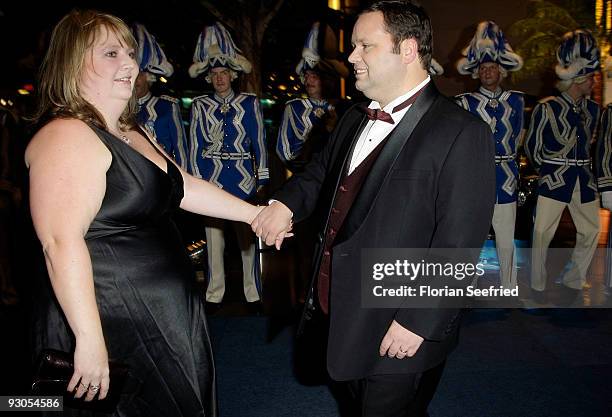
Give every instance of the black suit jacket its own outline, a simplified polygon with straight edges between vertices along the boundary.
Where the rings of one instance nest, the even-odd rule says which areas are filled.
[[[409,299],[398,309],[368,309],[361,306],[360,256],[362,248],[480,248],[486,238],[491,222],[495,198],[494,142],[489,127],[479,119],[439,94],[434,84],[430,82],[391,134],[366,178],[333,245],[330,299],[330,323],[327,360],[329,373],[334,380],[349,380],[377,374],[420,372],[439,364],[456,344],[459,309],[411,309]],[[293,176],[274,197],[292,209],[295,222],[311,215],[317,207],[325,212],[324,218],[328,218],[340,177],[347,168],[354,145],[367,121],[364,113],[354,106],[342,118],[325,149],[312,160],[303,173]],[[402,360],[378,356],[380,343],[393,320],[425,339],[415,356]],[[319,237],[318,262],[325,231],[325,227]]]

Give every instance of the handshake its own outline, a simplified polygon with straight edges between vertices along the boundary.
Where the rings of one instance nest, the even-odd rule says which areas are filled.
[[[267,206],[263,206],[257,207],[258,213],[251,222],[251,227],[254,233],[266,243],[266,245],[272,246],[273,244],[279,251],[284,238],[294,236],[291,232],[293,224],[292,220],[293,214],[287,206],[278,201],[273,201]]]

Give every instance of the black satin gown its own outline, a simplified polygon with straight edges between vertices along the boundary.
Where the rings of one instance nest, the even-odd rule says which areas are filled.
[[[109,358],[130,365],[131,372],[115,416],[179,417],[216,416],[215,371],[202,298],[195,289],[193,271],[177,230],[171,218],[172,212],[177,209],[183,196],[183,178],[175,165],[167,161],[167,173],[121,140],[107,132],[91,126],[112,154],[112,162],[106,176],[106,192],[100,209],[86,234],[86,241],[92,261],[96,296]],[[49,347],[73,352],[75,341],[48,283],[44,286],[46,295],[39,303],[34,337],[37,350]],[[72,411],[65,415],[93,415],[88,412]]]

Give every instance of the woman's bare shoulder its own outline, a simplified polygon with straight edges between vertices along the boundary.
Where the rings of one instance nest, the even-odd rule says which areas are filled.
[[[35,158],[39,156],[51,157],[53,155],[60,154],[66,157],[80,157],[84,158],[97,155],[101,156],[106,155],[110,158],[110,153],[103,143],[99,139],[94,131],[83,121],[76,119],[54,119],[43,126],[34,136],[30,142],[26,150],[26,164],[29,164]]]

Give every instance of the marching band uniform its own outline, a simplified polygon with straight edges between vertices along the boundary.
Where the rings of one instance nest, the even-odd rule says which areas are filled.
[[[612,210],[612,104],[608,104],[602,113],[598,139],[597,144],[597,162],[596,166],[597,172],[597,181],[598,189],[601,194],[602,207]]]
[[[516,151],[523,127],[524,95],[521,91],[504,90],[499,88],[495,93],[481,87],[475,92],[462,94],[457,97],[457,101],[463,108],[480,117],[491,127],[496,144],[496,184],[497,204],[517,203],[517,195],[518,165],[516,161]]]
[[[321,58],[319,51],[319,45],[323,40],[319,35],[327,36],[326,27],[321,28],[320,22],[315,22],[306,38],[302,52],[302,58],[296,67],[296,72],[304,86],[307,87],[306,72],[314,72],[319,79],[320,87],[312,96],[290,100],[286,103],[277,139],[276,152],[279,157],[288,168],[295,172],[300,171],[311,158],[313,153],[320,151],[326,143],[336,118],[334,106],[324,98],[322,94],[329,94],[329,91],[323,91],[322,75],[337,77],[348,73],[346,67],[338,61],[330,58]]]
[[[601,203],[602,207],[612,211],[612,104],[608,104],[602,113],[600,120],[599,136],[597,142],[596,159],[597,163],[596,165],[597,183],[601,198]],[[605,283],[608,288],[612,287],[612,229],[609,229],[606,258]]]
[[[581,289],[586,279],[586,273],[597,245],[599,229],[599,206],[596,194],[597,190],[591,170],[590,147],[595,138],[600,111],[597,103],[587,98],[583,98],[576,102],[566,90],[574,83],[591,82],[589,77],[599,68],[599,52],[595,40],[591,34],[582,30],[566,33],[557,53],[559,63],[555,69],[560,80],[557,87],[563,92],[559,96],[542,99],[534,109],[526,142],[527,155],[534,167],[539,173],[539,185],[532,247],[531,286],[534,291],[544,291],[546,287],[546,253],[560,220],[563,210],[567,205],[577,230],[576,241],[570,266],[563,274],[563,284],[570,288]]]
[[[269,177],[263,118],[258,99],[254,94],[244,93],[236,94],[232,91],[229,96],[222,98],[215,94],[196,97],[192,102],[190,135],[192,139],[190,157],[192,174],[205,179],[244,200],[253,197],[258,187],[267,184]]]
[[[262,111],[256,95],[231,91],[226,97],[221,97],[216,93],[195,98],[192,103],[190,137],[190,170],[193,175],[205,179],[245,201],[254,196],[259,186],[266,184],[269,178]],[[236,71],[250,72],[250,64],[239,52],[226,29],[220,23],[206,28],[200,35],[194,56],[194,63],[189,70],[190,75],[194,78],[212,68],[221,67],[230,68],[232,80],[236,78]],[[225,244],[223,232],[223,221],[208,219],[206,230],[209,272],[209,282],[206,294],[207,302],[221,303],[225,291],[225,277],[223,256]],[[258,261],[255,256],[254,236],[248,225],[231,222],[237,234],[242,257],[244,294],[248,303],[260,300],[261,287]],[[205,78],[209,83],[210,75]]]
[[[456,96],[457,103],[465,109],[479,117],[490,126],[495,141],[496,153],[495,157],[496,173],[496,201],[492,223],[499,262],[501,283],[504,288],[515,288],[517,283],[516,258],[514,240],[517,200],[518,165],[516,161],[517,147],[523,128],[524,98],[522,92],[504,90],[499,86],[500,78],[494,92],[481,85],[477,91]],[[463,53],[466,57],[458,61],[457,68],[460,73],[478,78],[480,65],[486,63],[497,63],[501,76],[506,76],[508,71],[516,71],[522,67],[522,59],[512,51],[501,30],[495,22],[480,22],[473,40]]]
[[[286,104],[277,140],[276,152],[280,159],[293,170],[299,170],[299,167],[308,162],[312,154],[322,149],[329,134],[325,128],[325,119],[334,108],[331,104],[324,99],[309,98],[290,99]]]
[[[164,149],[183,169],[187,169],[188,156],[187,153],[187,143],[178,99],[165,95],[158,97],[154,97],[150,92],[138,99],[138,123],[154,136],[157,141]]]
[[[138,98],[138,110],[137,121],[164,149],[183,169],[187,169],[187,143],[178,99],[165,95],[158,97],[152,95],[149,90],[143,96]],[[155,39],[143,25],[137,23],[132,26],[132,31],[138,43],[137,59],[139,63],[140,71],[146,73],[147,83],[152,84],[159,76],[170,77],[173,73],[173,67],[168,61],[163,51]]]

